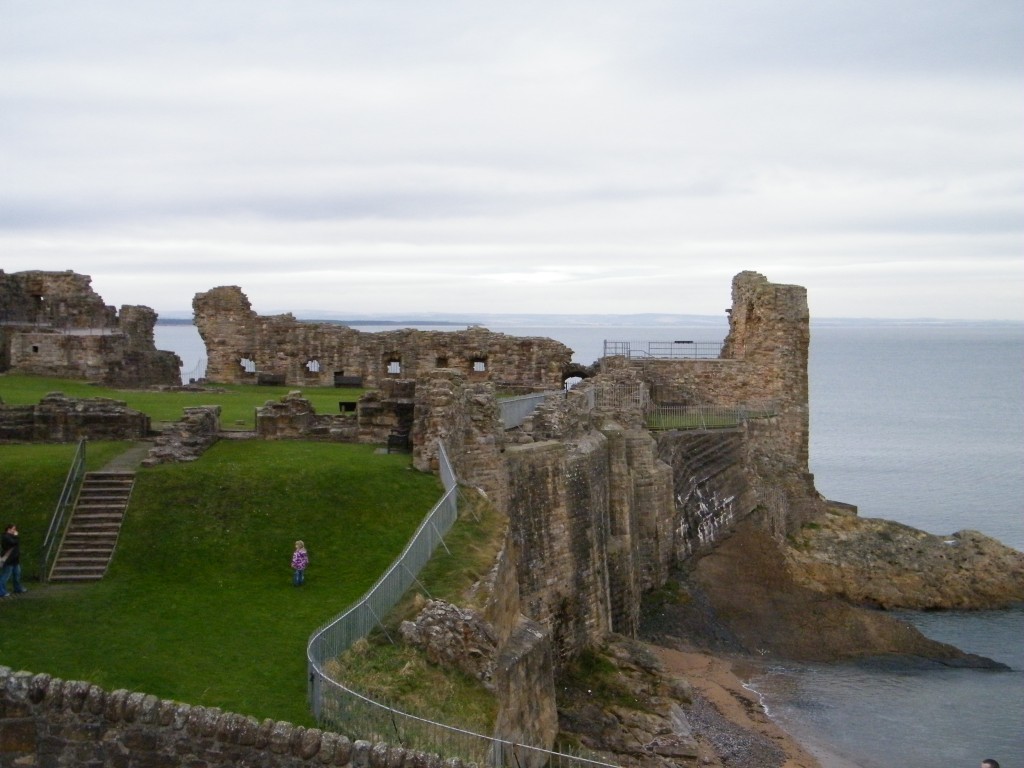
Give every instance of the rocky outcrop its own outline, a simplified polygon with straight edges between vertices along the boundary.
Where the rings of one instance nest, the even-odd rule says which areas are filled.
[[[732,535],[679,576],[679,591],[651,603],[645,617],[642,634],[653,642],[675,648],[683,637],[686,643],[714,651],[741,653],[762,657],[812,661],[828,661],[889,655],[926,659],[949,666],[1001,667],[994,661],[962,652],[954,647],[928,639],[911,626],[882,612],[854,605],[845,600],[798,584],[787,567],[783,546],[749,522],[740,524]]]
[[[805,526],[791,538],[786,554],[789,571],[797,584],[823,594],[840,596],[852,602],[890,609],[994,609],[1024,602],[1024,554],[976,531],[964,530],[948,536],[938,536],[891,521],[865,518],[834,507],[830,513]]]

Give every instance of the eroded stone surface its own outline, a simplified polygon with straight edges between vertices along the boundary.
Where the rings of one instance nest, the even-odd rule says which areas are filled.
[[[976,531],[965,530],[946,536],[935,535],[891,521],[833,512],[802,528],[793,538],[787,556],[791,572],[797,583],[822,593],[842,596],[851,601],[892,609],[985,609],[1000,608],[1024,601],[1024,554]]]
[[[119,387],[180,384],[181,360],[175,353],[155,349],[153,331],[157,318],[156,312],[145,306],[123,305],[119,312],[104,303],[91,287],[91,277],[71,272],[26,271],[8,274],[0,270],[0,372],[8,370],[37,375],[82,379]]]

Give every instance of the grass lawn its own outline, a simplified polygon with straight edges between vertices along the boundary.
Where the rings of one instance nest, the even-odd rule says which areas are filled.
[[[269,400],[278,400],[287,393],[299,389],[319,414],[337,413],[339,401],[354,402],[367,390],[357,388],[261,386],[249,385],[210,385],[218,391],[188,392],[168,392],[156,390],[122,390],[91,384],[86,381],[6,373],[0,376],[0,402],[12,405],[37,404],[45,394],[57,392],[76,398],[104,397],[125,402],[129,407],[148,414],[153,422],[173,422],[182,419],[183,408],[210,405],[221,405],[221,429],[253,429],[255,425],[255,409],[263,405]]]
[[[442,492],[437,478],[411,470],[408,456],[376,454],[372,446],[296,442],[220,441],[196,462],[141,469],[111,569],[104,581],[87,585],[41,585],[29,581],[30,594],[0,602],[0,664],[70,679],[85,679],[109,689],[124,688],[185,702],[312,726],[307,706],[305,644],[312,631],[357,599],[393,560]],[[4,486],[0,517],[18,521],[26,556],[38,547],[67,470],[73,446],[0,446],[0,479]],[[305,587],[292,587],[289,560],[295,538],[304,539],[312,557]],[[119,449],[108,444],[89,444],[90,464]],[[67,451],[63,465],[56,451]]]

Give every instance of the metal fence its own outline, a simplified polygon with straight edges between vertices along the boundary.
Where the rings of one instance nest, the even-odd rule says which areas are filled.
[[[402,712],[351,690],[330,673],[340,671],[340,656],[375,627],[382,627],[383,618],[394,607],[438,546],[457,518],[457,477],[443,447],[439,442],[440,474],[446,493],[427,515],[400,556],[357,603],[321,627],[310,637],[307,648],[309,694],[314,716],[323,726],[372,742],[384,742],[495,767],[549,765],[558,768],[613,768],[604,763],[498,739]]]
[[[70,508],[76,498],[85,473],[86,441],[80,439],[63,488],[42,545],[41,546],[38,567],[39,571],[38,575],[39,581],[46,581],[49,576],[49,568],[56,549],[60,542]]]
[[[506,430],[515,428],[523,424],[526,420],[547,397],[554,395],[563,395],[565,391],[550,391],[500,399],[499,406],[502,422]]]
[[[205,378],[207,366],[207,360],[204,358],[200,358],[193,368],[189,371],[185,371],[184,365],[181,369],[181,373],[182,383],[187,384]]]
[[[684,340],[668,341],[614,341],[604,340],[604,356],[620,356],[632,359],[716,359],[720,357],[723,342],[715,342]]]
[[[717,406],[709,405],[693,406],[659,405],[651,403],[647,408],[645,414],[646,425],[650,430],[687,429],[710,429],[735,427],[749,419],[770,417],[776,415],[777,410],[774,404],[766,404],[731,406]]]

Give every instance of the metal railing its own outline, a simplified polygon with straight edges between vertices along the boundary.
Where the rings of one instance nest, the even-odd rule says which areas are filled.
[[[547,397],[554,395],[563,395],[565,391],[550,391],[507,398],[499,399],[499,409],[504,428],[508,430],[522,425],[526,420]]]
[[[750,419],[770,417],[776,415],[777,409],[773,403],[756,405],[722,406],[705,405],[697,406],[683,406],[650,404],[645,413],[646,426],[652,430],[663,430],[710,429],[733,428]]]
[[[457,493],[456,475],[443,446],[439,443],[438,457],[445,494],[427,515],[399,557],[358,602],[314,632],[307,645],[309,694],[314,716],[324,726],[371,742],[386,742],[490,766],[541,765],[592,768],[606,768],[608,764],[507,741],[405,713],[353,691],[330,675],[331,667],[340,671],[340,656],[377,626],[383,628],[383,618],[399,601],[457,519]]]
[[[723,346],[722,342],[695,341],[689,340],[663,341],[614,341],[604,340],[604,357],[619,356],[633,359],[719,359]]]
[[[207,362],[206,358],[200,358],[191,371],[185,371],[184,366],[180,369],[182,382],[184,384],[200,380],[206,376]]]
[[[86,442],[84,439],[79,441],[75,454],[47,532],[41,546],[38,566],[39,570],[38,577],[40,581],[47,581],[49,576],[49,569],[55,549],[59,544],[67,521],[68,511],[76,498],[85,473]]]

